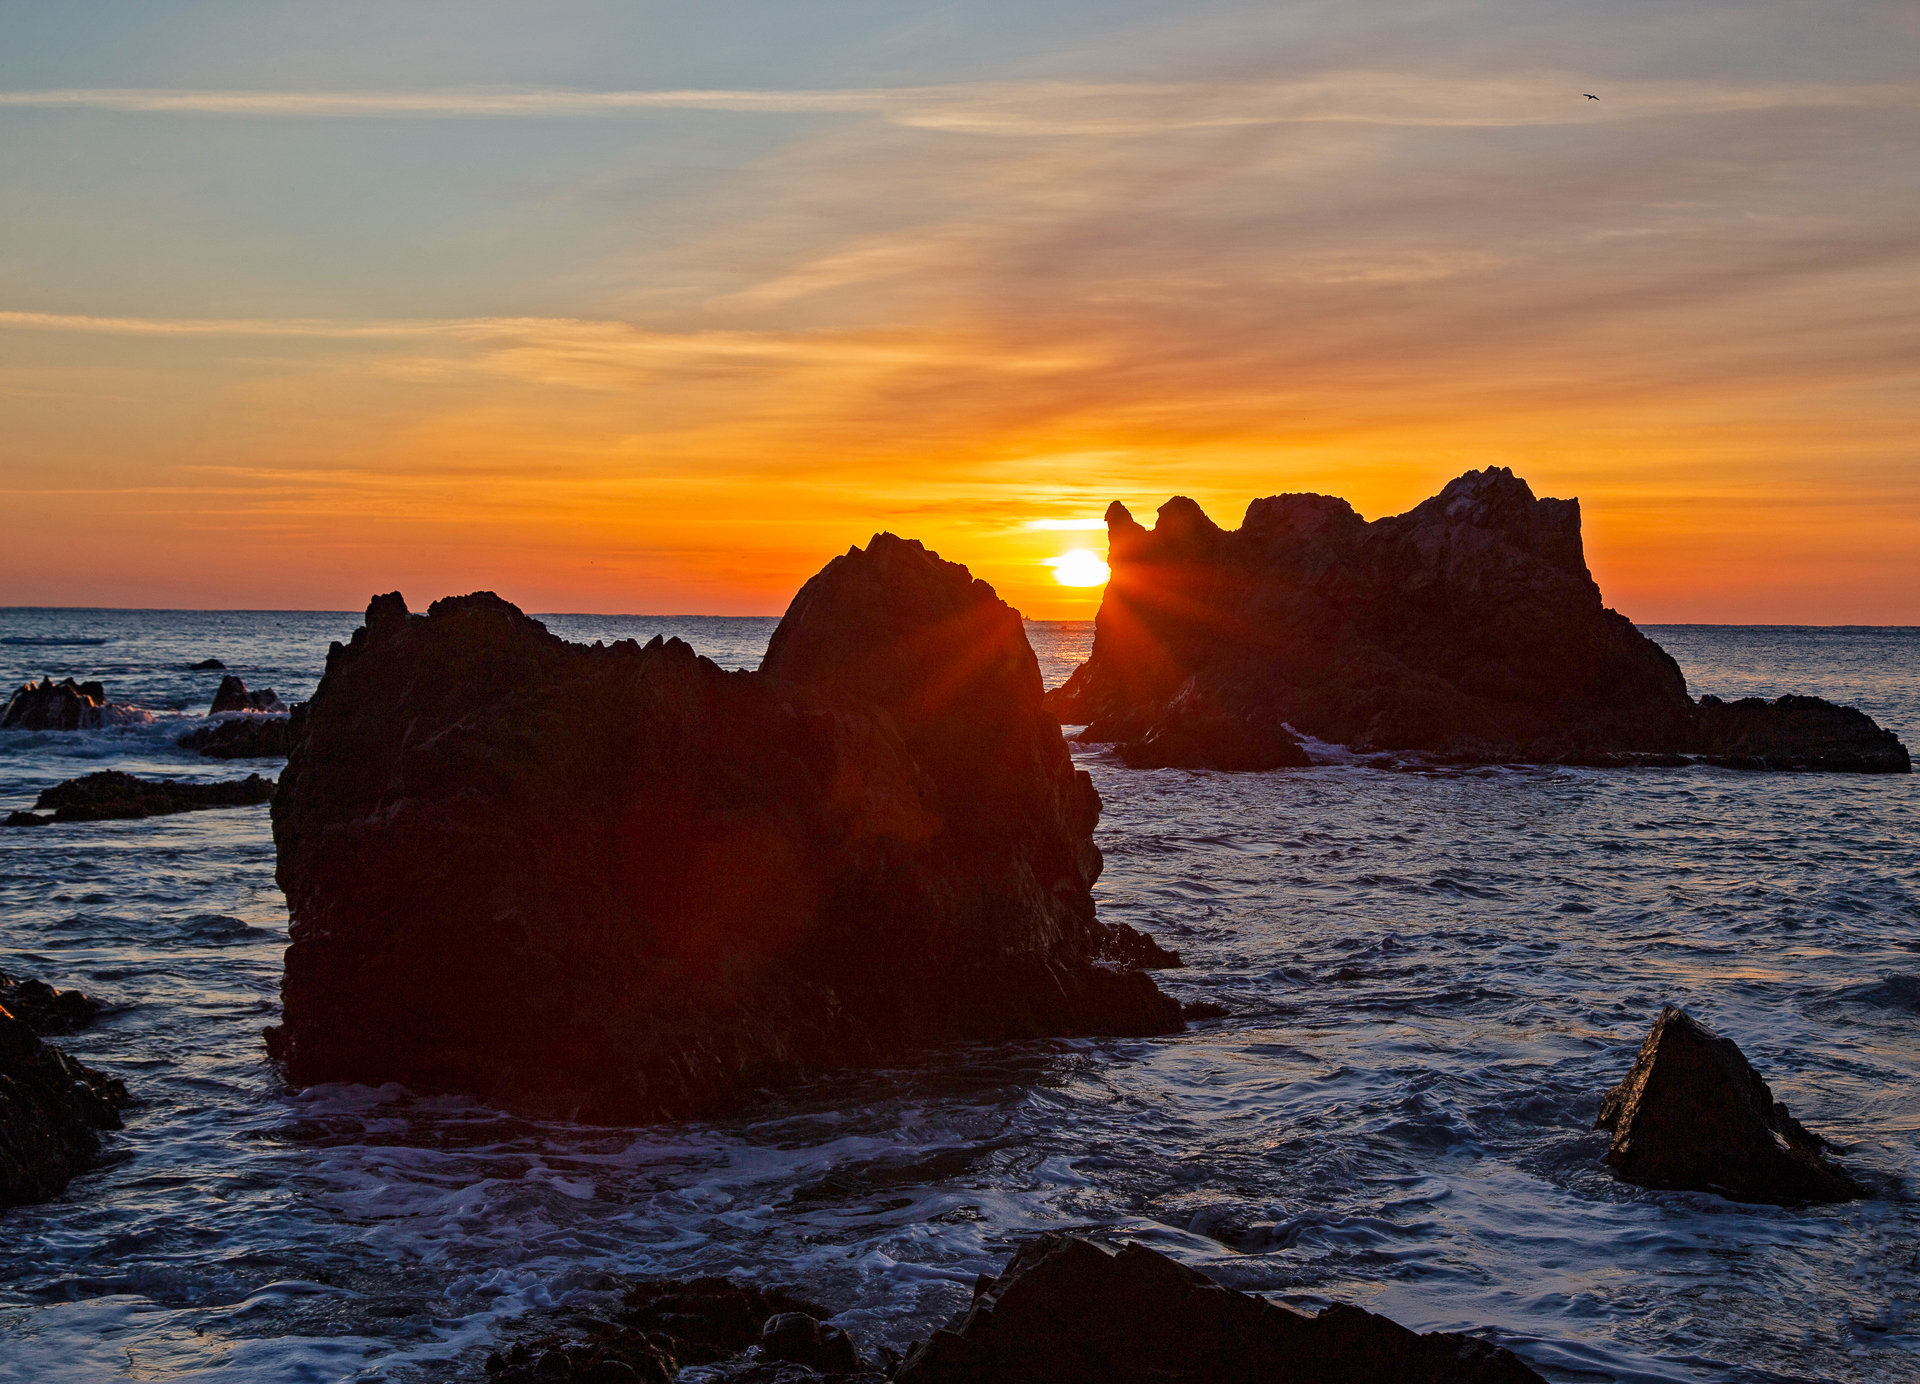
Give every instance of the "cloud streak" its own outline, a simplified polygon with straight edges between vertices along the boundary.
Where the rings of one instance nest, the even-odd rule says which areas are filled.
[[[1343,71],[1278,82],[1100,83],[1014,82],[806,90],[650,90],[460,89],[409,91],[310,91],[81,88],[0,91],[0,109],[85,110],[133,114],[295,118],[383,117],[602,118],[680,111],[786,115],[867,115],[904,127],[978,135],[1118,135],[1306,123],[1457,127],[1553,126],[1787,109],[1867,109],[1920,105],[1920,85],[1762,82],[1617,82],[1600,102],[1587,102],[1570,72],[1540,72],[1473,78],[1381,71]]]

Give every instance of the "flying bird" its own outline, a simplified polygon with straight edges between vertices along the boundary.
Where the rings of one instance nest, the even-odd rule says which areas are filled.
[[[1601,99],[1594,95],[1589,93],[1585,95],[1586,99],[1593,100],[1597,100]]]

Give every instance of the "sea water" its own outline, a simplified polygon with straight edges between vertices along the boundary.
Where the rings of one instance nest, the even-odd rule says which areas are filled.
[[[111,1008],[63,1047],[126,1080],[138,1099],[102,1162],[51,1205],[0,1211],[0,1381],[474,1379],[483,1354],[546,1307],[605,1303],[621,1276],[721,1273],[800,1285],[868,1345],[902,1345],[949,1316],[1025,1234],[1078,1226],[1141,1240],[1230,1284],[1303,1306],[1351,1300],[1416,1328],[1488,1331],[1553,1380],[1915,1381],[1920,1369],[1920,778],[1496,767],[1407,773],[1351,762],[1253,775],[1127,770],[1101,749],[1075,748],[1104,796],[1102,915],[1147,929],[1187,959],[1163,987],[1230,1010],[1171,1038],[976,1045],[901,1070],[841,1072],[720,1121],[607,1129],[546,1123],[393,1086],[283,1089],[258,1034],[275,1017],[286,922],[265,807],[0,832],[0,967],[98,994]],[[76,675],[155,712],[152,724],[76,734],[0,733],[0,808],[27,806],[40,788],[101,767],[211,781],[277,765],[198,759],[172,745],[204,713],[220,674],[186,668],[210,655],[290,701],[313,691],[327,646],[359,623],[341,613],[0,611],[0,678]],[[1835,1141],[1877,1194],[1845,1206],[1788,1210],[1623,1186],[1606,1172],[1592,1118],[1663,1003],[1676,1002],[1737,1040],[1800,1120]],[[1920,629],[1652,628],[1701,694],[1810,692],[1853,704],[1920,745]],[[773,621],[554,615],[547,623],[570,640],[679,635],[727,668],[755,665]],[[1089,625],[1028,626],[1050,683],[1086,655]]]

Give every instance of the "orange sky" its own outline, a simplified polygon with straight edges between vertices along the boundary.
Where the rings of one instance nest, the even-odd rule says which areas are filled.
[[[701,66],[616,88],[580,54],[517,71],[511,44],[401,86],[339,58],[263,81],[275,33],[229,63],[85,53],[0,74],[0,175],[15,192],[0,247],[0,604],[352,608],[395,586],[416,602],[484,586],[534,610],[774,613],[827,557],[885,527],[968,564],[1030,616],[1087,616],[1099,593],[1058,587],[1043,560],[1104,535],[1033,529],[1032,521],[1095,518],[1117,497],[1144,520],[1171,493],[1191,494],[1228,527],[1255,496],[1300,489],[1343,495],[1370,518],[1407,509],[1467,468],[1509,464],[1541,494],[1582,499],[1590,563],[1610,603],[1639,621],[1920,623],[1920,468],[1914,453],[1916,241],[1905,174],[1916,92],[1881,72],[1870,24],[1844,50],[1789,41],[1732,56],[1681,12],[1609,29],[1598,73],[1466,26],[1439,57],[1415,35],[1366,48],[1357,21],[1220,5],[1169,55],[1150,6],[1091,49],[1048,34],[974,59],[870,57],[856,82],[803,52],[789,74]]]

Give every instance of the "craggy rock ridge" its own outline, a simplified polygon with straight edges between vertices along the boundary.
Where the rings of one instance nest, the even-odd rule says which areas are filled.
[[[940,1331],[911,1351],[894,1377],[897,1384],[1171,1384],[1532,1384],[1545,1382],[1513,1353],[1476,1337],[1443,1333],[1418,1334],[1384,1317],[1347,1304],[1335,1304],[1313,1317],[1231,1289],[1135,1242],[1116,1252],[1077,1235],[1056,1233],[1025,1243],[998,1278],[978,1282],[972,1307],[952,1329]]]
[[[927,1043],[1049,1035],[1165,1033],[1182,1027],[1178,1009],[1135,965],[1172,959],[1141,936],[1097,921],[1089,891],[1101,865],[1091,837],[1100,802],[1041,706],[1041,682],[1017,615],[963,569],[887,534],[833,562],[798,594],[759,673],[726,673],[679,642],[569,645],[490,592],[439,601],[416,617],[397,594],[376,598],[350,644],[332,648],[322,684],[303,712],[273,810],[279,879],[292,911],[282,1025],[268,1040],[294,1082],[391,1081],[589,1120],[617,1121],[724,1110],[750,1092],[824,1067],[901,1058]]]
[[[1663,1008],[1628,1075],[1604,1097],[1596,1127],[1613,1135],[1606,1161],[1625,1180],[1650,1187],[1718,1192],[1736,1201],[1785,1205],[1844,1201],[1868,1195],[1868,1190],[1823,1155],[1828,1144],[1794,1120],[1731,1039],[1718,1036],[1676,1006]]]
[[[275,757],[283,759],[290,753],[292,738],[290,715],[248,713],[228,715],[180,736],[176,742],[180,747],[197,751],[203,756],[224,759]]]
[[[35,826],[59,823],[130,819],[207,809],[259,805],[272,799],[275,783],[254,773],[244,780],[212,784],[187,784],[171,780],[147,781],[119,771],[107,770],[69,780],[40,792],[35,807],[50,815],[16,810],[5,819],[5,826]]]
[[[1907,772],[1906,748],[1860,713],[1812,698],[1693,704],[1675,660],[1604,603],[1584,561],[1578,501],[1535,498],[1525,481],[1498,467],[1465,474],[1407,514],[1366,523],[1345,501],[1318,495],[1281,495],[1253,501],[1239,530],[1221,531],[1191,500],[1178,496],[1160,508],[1154,529],[1142,528],[1118,502],[1108,509],[1110,580],[1100,607],[1092,656],[1047,703],[1063,724],[1085,724],[1084,741],[1121,742],[1123,757],[1137,766],[1257,767],[1217,728],[1237,723],[1245,740],[1268,746],[1303,735],[1364,751],[1415,751],[1463,762],[1685,763],[1698,756],[1737,767]]]
[[[122,1083],[80,1064],[40,1039],[41,1032],[64,1032],[88,1022],[99,1007],[78,992],[54,990],[41,982],[0,977],[0,1065],[0,1207],[36,1203],[54,1198],[100,1151],[99,1131],[121,1129],[119,1110],[129,1097]],[[10,1007],[16,999],[23,1001],[18,1016]]]
[[[0,717],[0,730],[76,731],[152,720],[150,714],[139,709],[108,702],[103,684],[97,681],[77,683],[70,677],[57,684],[48,676],[39,684],[28,682],[13,693]]]
[[[222,678],[208,714],[212,716],[236,712],[281,712],[287,709],[272,688],[250,692],[242,678],[230,674]]]

